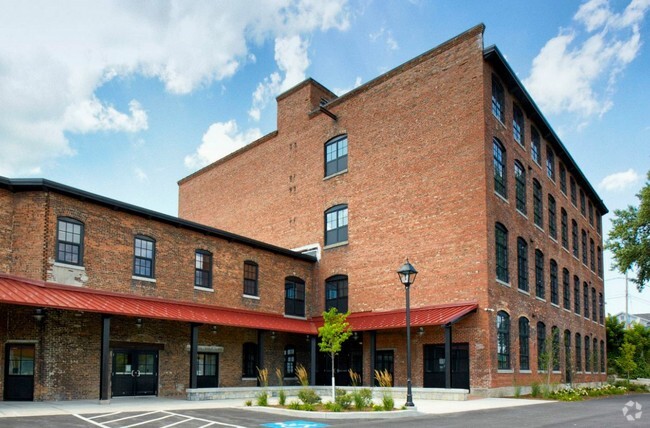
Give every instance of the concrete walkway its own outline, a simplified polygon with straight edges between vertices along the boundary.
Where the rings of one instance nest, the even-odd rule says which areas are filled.
[[[126,397],[111,399],[110,403],[100,404],[98,400],[83,400],[32,402],[0,402],[0,417],[22,417],[77,414],[88,414],[166,410],[238,408],[254,411],[262,408],[246,407],[244,399],[234,399],[199,401],[190,401],[183,399],[174,399],[155,397]],[[552,401],[540,400],[498,398],[476,398],[465,401],[422,400],[415,400],[416,409],[418,413],[427,414],[442,414],[531,405],[552,403]],[[273,404],[276,402],[272,398],[269,403]],[[317,414],[312,412],[314,418],[318,418]]]

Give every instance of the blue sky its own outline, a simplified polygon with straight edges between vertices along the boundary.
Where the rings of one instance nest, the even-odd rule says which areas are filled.
[[[650,0],[528,1],[501,1],[498,7],[486,1],[374,1],[318,0],[158,2],[16,2],[0,0],[0,175],[11,177],[42,177],[172,215],[177,213],[177,181],[204,165],[275,129],[275,96],[309,76],[341,95],[481,22],[486,23],[485,47],[496,43],[610,210],[638,203],[635,194],[641,188],[650,165],[650,63],[648,16]],[[624,310],[624,280],[612,279],[607,282],[607,311],[614,313]],[[631,291],[630,312],[650,312],[650,295]],[[609,270],[610,258],[605,254],[606,278],[622,276]],[[609,216],[604,219],[605,232],[609,229]]]

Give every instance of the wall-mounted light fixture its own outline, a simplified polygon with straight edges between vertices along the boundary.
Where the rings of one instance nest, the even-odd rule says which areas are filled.
[[[141,318],[137,318],[136,321],[136,326],[138,329],[142,328],[143,322]]]
[[[271,331],[270,336],[271,340],[275,340],[276,338],[276,333],[275,331]]]
[[[418,335],[421,337],[423,336],[425,332],[424,327],[419,327],[418,331]]]
[[[218,326],[214,325],[212,327],[212,334],[216,334],[217,332],[217,327]]]
[[[37,322],[41,322],[44,319],[45,315],[45,310],[42,308],[35,308],[33,316]]]

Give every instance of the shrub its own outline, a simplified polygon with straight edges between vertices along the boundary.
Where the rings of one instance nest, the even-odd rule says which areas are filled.
[[[339,403],[335,402],[329,402],[325,404],[325,408],[330,411],[335,412],[340,412],[344,409],[343,408]]]
[[[352,396],[354,403],[355,408],[360,410],[371,406],[372,402],[372,391],[368,388],[363,388],[353,392]]]
[[[268,406],[268,393],[265,391],[261,391],[263,392],[259,392],[256,396],[256,401],[258,406]]]
[[[335,399],[335,403],[339,405],[344,409],[348,409],[351,407],[352,399],[352,395],[347,393],[346,392],[345,390],[336,388]]]
[[[348,372],[350,377],[350,381],[351,385],[355,387],[361,385],[361,376],[357,373],[355,372],[351,369],[349,369]]]
[[[374,411],[384,411],[384,407],[381,405],[375,404],[375,406],[374,404],[372,408],[373,410]]]
[[[394,409],[394,400],[391,394],[384,394],[382,398],[382,402],[383,408],[384,410],[389,411]]]
[[[293,400],[295,401],[291,401],[288,405],[289,409],[296,410],[301,410],[302,407],[299,401]]]
[[[305,403],[301,406],[300,405],[300,410],[309,411],[314,411],[315,409],[314,405],[313,404]]]
[[[306,388],[303,389],[298,392],[298,398],[305,404],[313,405],[321,402],[321,398],[314,390]]]
[[[286,395],[285,391],[281,389],[278,394],[279,401],[279,405],[281,406],[285,406],[286,400]]]
[[[535,382],[534,381],[531,385],[531,396],[536,398],[540,396],[541,390],[539,383]]]
[[[246,406],[248,407],[252,406],[252,400],[246,400],[245,403]]]
[[[308,372],[304,366],[300,364],[299,363],[296,367],[295,372],[300,384],[304,387],[310,386],[309,385]]]

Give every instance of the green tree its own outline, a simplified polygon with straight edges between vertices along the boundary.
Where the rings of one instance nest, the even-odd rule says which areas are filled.
[[[323,313],[324,321],[324,325],[318,329],[318,334],[321,339],[319,345],[320,351],[328,353],[330,355],[332,363],[332,402],[336,401],[335,382],[335,355],[341,351],[342,345],[352,334],[347,318],[350,313],[339,313],[336,308],[332,308],[328,311]]]
[[[644,327],[644,326],[634,322],[625,332],[624,342],[634,344],[635,348],[634,359],[636,366],[633,377],[648,377],[650,374],[650,329]]]
[[[612,251],[614,260],[613,267],[623,274],[632,269],[636,270],[636,278],[630,278],[636,285],[638,290],[642,291],[646,284],[650,279],[650,181],[646,181],[645,185],[637,195],[640,201],[639,207],[629,206],[623,210],[614,210],[615,217],[612,221],[612,226],[606,244],[606,248]],[[650,180],[650,172],[648,172],[648,180]]]
[[[605,324],[606,326],[607,348],[608,362],[614,363],[619,355],[619,351],[625,339],[625,322],[619,322],[615,316],[607,315]]]
[[[616,361],[619,368],[622,372],[627,374],[627,381],[629,385],[630,373],[637,369],[637,365],[634,359],[636,350],[636,347],[632,344],[626,341],[623,344],[620,349],[620,355]]]

